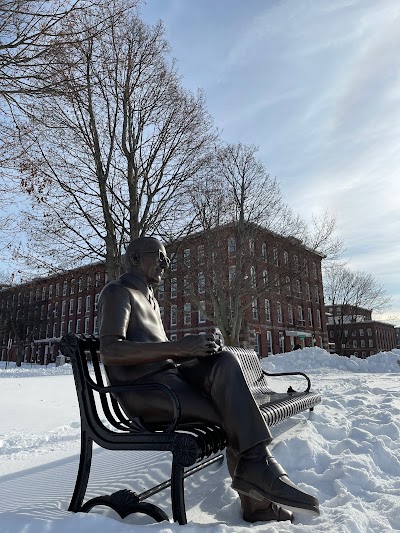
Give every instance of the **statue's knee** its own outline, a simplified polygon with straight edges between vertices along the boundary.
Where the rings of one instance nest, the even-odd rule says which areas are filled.
[[[236,371],[237,370],[241,372],[241,365],[239,360],[237,356],[233,353],[227,350],[223,350],[217,354],[217,356],[221,365],[232,371]]]

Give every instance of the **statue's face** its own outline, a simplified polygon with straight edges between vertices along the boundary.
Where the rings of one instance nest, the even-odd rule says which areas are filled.
[[[170,262],[165,249],[162,243],[152,242],[148,249],[138,251],[140,258],[139,270],[143,273],[149,284],[160,284],[165,269],[169,267]]]

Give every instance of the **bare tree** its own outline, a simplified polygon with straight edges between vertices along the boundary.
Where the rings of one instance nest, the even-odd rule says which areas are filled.
[[[151,27],[142,22],[134,12],[113,18],[113,6],[97,8],[96,17],[109,20],[105,31],[84,37],[82,41],[58,50],[59,63],[64,69],[52,68],[51,82],[60,90],[32,103],[28,122],[18,138],[23,149],[19,171],[23,176],[22,186],[33,198],[33,211],[26,215],[26,229],[30,231],[34,248],[40,251],[40,255],[30,253],[35,265],[49,269],[57,263],[65,267],[81,261],[105,259],[109,276],[112,280],[121,273],[123,248],[129,239],[143,234],[176,235],[190,221],[187,198],[188,185],[207,161],[209,147],[215,136],[202,93],[194,95],[182,88],[175,64],[169,57],[169,47],[161,24]],[[93,25],[93,13],[88,20],[83,16],[80,22],[83,29]]]
[[[290,247],[298,250],[299,257],[303,257],[306,250],[324,255],[327,250],[331,255],[340,245],[333,237],[334,221],[326,215],[320,220],[315,220],[315,231],[310,231],[300,217],[295,215],[284,200],[277,181],[268,174],[264,166],[256,157],[257,147],[238,143],[217,148],[205,175],[193,187],[191,194],[194,216],[202,232],[204,242],[206,258],[201,264],[191,266],[188,276],[186,291],[194,305],[218,325],[225,339],[233,345],[237,345],[243,328],[246,311],[266,290],[281,290],[285,284],[292,285],[297,277],[299,280],[305,263],[300,261],[295,267],[288,263],[280,265],[279,269],[274,268],[273,279],[269,279],[265,271],[258,271],[253,267],[254,243],[265,241],[265,229],[269,232],[268,247],[283,253],[282,247],[289,242],[281,237],[290,239]],[[205,308],[198,290],[199,276],[206,289],[211,304]],[[235,249],[231,259],[226,257],[226,243],[229,237]],[[229,260],[229,277],[226,276],[226,260]],[[220,240],[216,237],[217,231],[225,237]]]
[[[358,323],[366,319],[366,311],[380,313],[390,304],[391,300],[383,286],[375,280],[371,274],[363,271],[353,271],[342,264],[332,264],[324,271],[324,289],[326,302],[336,310],[340,306],[340,314],[335,312],[333,318],[335,347],[338,354],[342,355],[349,340]]]

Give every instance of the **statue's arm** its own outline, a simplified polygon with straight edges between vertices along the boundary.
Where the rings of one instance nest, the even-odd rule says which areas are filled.
[[[204,335],[189,335],[177,341],[155,342],[143,342],[129,341],[122,337],[118,336],[107,335],[100,338],[100,351],[102,362],[106,365],[136,365],[169,359],[184,359],[196,357],[206,357],[218,353],[219,347],[214,340],[208,338]]]

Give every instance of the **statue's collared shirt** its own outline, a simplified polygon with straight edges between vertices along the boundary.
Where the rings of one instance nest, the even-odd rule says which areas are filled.
[[[130,273],[126,273],[117,280],[107,284],[100,294],[98,307],[99,333],[100,338],[106,336],[117,336],[125,340],[136,342],[164,342],[168,341],[161,318],[158,304],[153,295],[152,289],[140,278]],[[175,368],[173,361],[169,359],[163,361],[151,362],[139,365],[117,366],[108,366],[107,371],[110,381],[114,384],[124,384],[131,383],[144,376],[169,368]]]

